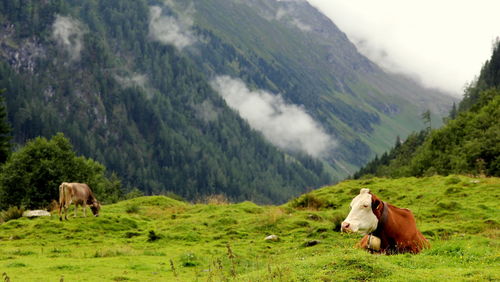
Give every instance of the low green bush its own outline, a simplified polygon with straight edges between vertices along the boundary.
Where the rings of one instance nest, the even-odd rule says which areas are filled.
[[[16,219],[21,218],[24,211],[24,208],[21,207],[21,208],[15,206],[11,206],[5,211],[0,212],[0,223],[3,222],[7,222],[7,221]]]

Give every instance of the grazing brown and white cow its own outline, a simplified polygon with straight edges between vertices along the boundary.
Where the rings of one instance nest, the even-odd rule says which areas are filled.
[[[359,245],[373,252],[379,252],[388,254],[403,253],[419,253],[424,247],[429,247],[429,243],[417,228],[413,214],[410,210],[399,208],[380,200],[377,196],[371,193],[369,189],[365,188],[360,190],[360,194],[355,197],[350,204],[351,210],[347,217],[341,225],[341,232],[356,232],[365,235]],[[376,246],[371,246],[374,241]]]
[[[77,209],[78,205],[82,205],[84,217],[86,217],[86,206],[89,205],[94,216],[98,216],[99,214],[100,205],[94,196],[90,188],[87,184],[81,183],[73,183],[63,182],[59,187],[59,216],[62,221],[61,212],[64,207],[64,217],[67,221],[67,210],[72,203],[75,205],[74,217],[78,216],[77,215]]]

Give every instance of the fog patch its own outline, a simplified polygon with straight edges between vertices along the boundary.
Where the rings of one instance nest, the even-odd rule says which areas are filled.
[[[302,31],[307,32],[312,30],[312,27],[304,23],[295,16],[292,9],[288,8],[281,7],[277,9],[275,14],[274,19],[278,21],[283,21],[297,28]]]
[[[312,29],[312,27],[306,24],[295,18],[290,21],[290,23],[302,31],[307,32],[311,31]]]
[[[322,157],[326,158],[328,154],[335,146],[335,140],[325,132],[321,126],[301,107],[291,104],[287,104],[280,95],[275,95],[263,90],[250,90],[243,81],[226,76],[217,76],[211,83],[212,87],[223,97],[228,105],[239,113],[241,117],[247,120],[252,128],[261,132],[270,142],[279,147],[286,150],[306,152],[314,157]]]
[[[180,51],[189,46],[195,43],[197,39],[191,30],[193,23],[192,16],[194,12],[194,8],[191,4],[186,10],[177,16],[171,15],[164,15],[162,7],[156,6],[150,6],[149,25],[149,35],[151,39],[161,43],[175,46]]]
[[[147,76],[143,74],[139,74],[135,73],[130,76],[123,76],[116,74],[114,76],[115,79],[121,86],[125,88],[130,87],[139,87],[144,88],[146,85],[148,81]]]
[[[78,20],[66,16],[56,15],[56,18],[52,26],[52,36],[56,41],[60,47],[67,51],[72,61],[80,60],[80,54],[83,47],[83,36],[85,33],[83,26]]]

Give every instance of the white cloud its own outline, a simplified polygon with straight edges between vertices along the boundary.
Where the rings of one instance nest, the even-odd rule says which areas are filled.
[[[307,0],[319,9],[344,31],[362,53],[389,71],[398,72],[416,76],[427,86],[441,89],[456,95],[461,95],[465,83],[472,80],[478,74],[483,63],[491,56],[491,44],[499,34],[500,18],[497,14],[500,9],[500,1],[494,0],[466,1],[443,0],[439,1],[428,0],[416,1],[381,0],[377,1],[365,0]]]
[[[77,20],[67,16],[56,15],[56,18],[52,26],[52,35],[53,37],[63,49],[67,51],[70,56],[70,60],[80,60],[80,53],[83,48],[83,37],[84,33],[83,25]]]
[[[158,6],[152,6],[150,9],[149,34],[151,38],[164,44],[170,44],[175,46],[179,51],[186,47],[193,44],[197,41],[191,30],[193,23],[191,15],[192,13],[191,7],[187,10],[178,18],[171,16],[162,15],[162,8]]]
[[[245,85],[243,81],[226,76],[218,76],[212,81],[211,85],[225,100],[229,106],[239,112],[240,116],[248,121],[253,128],[259,131],[272,143],[281,148],[294,151],[303,151],[315,157],[321,157],[326,158],[328,153],[334,148],[335,142],[333,138],[326,134],[319,124],[299,106],[285,103],[281,96],[272,94],[262,90],[251,90]]]

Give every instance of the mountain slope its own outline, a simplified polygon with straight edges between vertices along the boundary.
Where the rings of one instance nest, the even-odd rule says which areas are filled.
[[[177,14],[178,18],[191,17],[193,24],[191,28],[201,39],[188,50],[194,60],[212,76],[225,75],[243,79],[249,88],[262,89],[281,96],[289,103],[302,106],[315,120],[320,122],[327,133],[336,141],[335,145],[324,151],[321,157],[331,164],[339,177],[343,177],[362,165],[377,153],[383,152],[392,145],[397,135],[404,136],[423,127],[419,115],[429,108],[437,118],[447,112],[453,98],[433,90],[425,89],[409,79],[386,73],[358,52],[355,47],[332,22],[305,1],[266,1],[262,0],[242,1],[225,1],[209,0],[189,2],[184,5],[171,3],[162,7],[168,13]],[[190,14],[186,15],[186,10],[191,10]]]
[[[129,188],[136,186],[150,194],[172,191],[190,199],[223,192],[234,200],[250,199],[262,203],[281,202],[305,190],[343,178],[365,163],[372,156],[390,147],[397,135],[403,136],[423,126],[419,114],[430,107],[438,116],[452,100],[447,96],[421,88],[410,81],[386,73],[357,52],[354,46],[333,23],[304,1],[266,1],[262,0],[150,1],[60,1],[7,1],[0,4],[1,18],[0,86],[7,89],[7,105],[17,144],[40,135],[48,137],[60,131],[70,138],[77,152],[96,159],[118,174]],[[258,127],[223,95],[230,87],[217,81],[227,81],[239,87],[235,94],[249,93],[261,101],[273,101],[265,106],[271,110],[267,116],[248,107],[256,118],[269,117]]]
[[[500,92],[498,88],[500,81],[500,43],[496,42],[491,59],[485,63],[477,80],[469,86],[457,110],[451,112],[448,122],[443,127],[429,132],[425,131],[411,136],[403,143],[398,145],[379,159],[375,159],[353,176],[358,178],[368,174],[380,176],[389,176],[393,177],[430,175],[436,173],[446,175],[452,173],[465,173],[477,175],[500,176]]]
[[[0,87],[5,89],[9,119],[13,125],[15,141],[20,143],[40,135],[48,137],[60,131],[70,138],[78,152],[91,157],[106,165],[108,170],[117,172],[127,187],[138,187],[148,194],[174,192],[192,200],[204,195],[223,193],[235,201],[250,199],[260,203],[281,202],[309,187],[316,187],[332,181],[320,162],[305,155],[288,156],[276,149],[233,112],[211,88],[204,77],[193,64],[173,47],[150,39],[148,35],[150,8],[146,1],[90,1],[83,4],[79,1],[26,1],[22,3],[7,1],[0,5],[2,22],[1,37]]]

